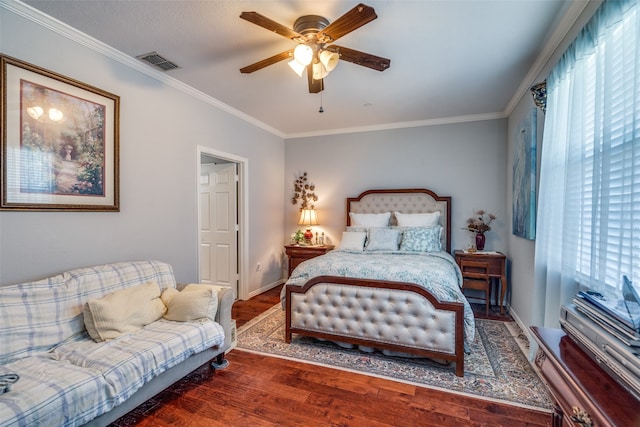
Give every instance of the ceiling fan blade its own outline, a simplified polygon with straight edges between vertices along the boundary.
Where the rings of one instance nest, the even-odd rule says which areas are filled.
[[[302,35],[293,30],[266,17],[256,12],[242,12],[239,17],[278,34],[282,36],[300,43],[306,42],[306,38]]]
[[[335,45],[328,46],[327,50],[338,53],[340,56],[340,60],[342,60],[373,69],[379,71],[384,71],[390,67],[390,59],[388,59],[356,50]]]
[[[281,61],[291,58],[293,55],[293,49],[280,53],[247,66],[240,69],[240,73],[251,73]]]
[[[307,66],[307,75],[308,79],[309,93],[317,93],[321,92],[324,88],[324,84],[323,79],[314,79],[313,76],[313,71],[312,64],[311,64]]]
[[[318,39],[323,43],[331,43],[337,40],[341,37],[377,18],[375,11],[372,7],[365,5],[361,3],[340,17],[323,29],[318,34]]]

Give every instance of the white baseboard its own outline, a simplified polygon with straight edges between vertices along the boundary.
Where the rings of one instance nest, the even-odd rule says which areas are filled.
[[[511,307],[509,313],[520,328],[526,336],[529,342],[529,349],[530,349],[528,357],[530,362],[533,361],[537,348],[536,342],[531,335],[529,328],[526,326],[524,324],[515,311]]]
[[[284,283],[285,282],[284,278],[273,283],[264,286],[258,289],[251,292],[247,297],[247,299],[249,299],[253,297],[263,293],[267,291]]]

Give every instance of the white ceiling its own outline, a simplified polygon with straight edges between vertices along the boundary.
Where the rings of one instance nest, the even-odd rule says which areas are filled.
[[[356,1],[255,0],[251,1],[225,0],[48,0],[44,1],[26,0],[28,4],[132,57],[155,51],[182,67],[166,74],[252,117],[284,137],[403,126],[408,122],[435,123],[504,116],[513,102],[533,81],[531,71],[554,42],[552,35],[566,30],[559,27],[562,18],[574,2],[561,0],[435,0],[431,1],[369,0],[364,2],[375,9],[379,18],[339,39],[340,45],[391,59],[390,69],[380,72],[342,61],[325,80],[325,91],[320,94],[308,94],[306,77],[300,78],[283,61],[250,74],[240,74],[239,68],[294,47],[294,42],[239,18],[241,11],[255,11],[290,28],[300,15],[317,14],[333,21],[356,5]],[[322,103],[325,113],[318,113]]]

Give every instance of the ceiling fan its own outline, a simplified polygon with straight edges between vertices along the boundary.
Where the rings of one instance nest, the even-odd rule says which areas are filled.
[[[247,66],[240,69],[241,73],[250,73],[284,60],[291,59],[289,64],[300,77],[306,68],[308,80],[309,93],[318,93],[324,90],[324,78],[336,66],[339,59],[380,71],[388,70],[391,60],[333,44],[338,39],[377,18],[375,11],[372,7],[363,4],[359,4],[331,23],[325,17],[314,15],[306,15],[298,18],[291,29],[272,20],[256,12],[242,12],[239,17],[298,43],[295,48],[280,53]]]

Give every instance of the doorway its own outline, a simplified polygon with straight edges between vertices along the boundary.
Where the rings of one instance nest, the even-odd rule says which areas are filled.
[[[245,281],[247,277],[246,246],[245,237],[247,228],[246,211],[247,205],[245,197],[248,193],[245,187],[246,183],[247,160],[239,157],[198,146],[198,161],[197,165],[198,183],[198,263],[199,283],[219,285],[230,287],[236,299],[244,299],[246,294]]]

